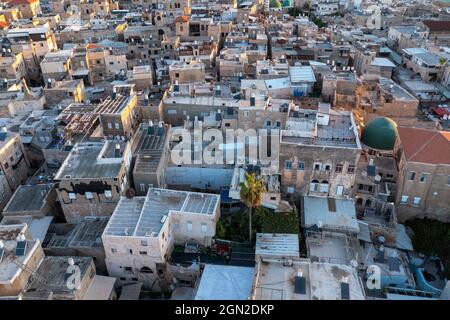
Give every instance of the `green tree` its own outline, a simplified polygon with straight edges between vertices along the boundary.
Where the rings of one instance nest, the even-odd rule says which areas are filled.
[[[252,213],[253,209],[260,207],[262,200],[263,193],[266,191],[263,179],[258,179],[254,173],[250,174],[246,173],[245,176],[245,181],[240,184],[241,187],[240,194],[241,201],[247,206],[249,214],[249,241],[252,242]]]

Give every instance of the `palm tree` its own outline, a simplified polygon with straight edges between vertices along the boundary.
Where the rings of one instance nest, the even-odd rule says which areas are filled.
[[[245,181],[240,184],[241,187],[240,194],[241,201],[246,205],[249,211],[249,241],[252,242],[252,210],[260,206],[262,201],[262,195],[266,191],[263,179],[258,179],[254,173],[251,174],[245,173]]]

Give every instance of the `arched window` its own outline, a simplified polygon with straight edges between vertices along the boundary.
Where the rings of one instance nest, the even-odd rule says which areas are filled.
[[[311,192],[315,192],[319,191],[319,181],[317,180],[312,180],[311,184],[310,185],[310,190]]]
[[[140,269],[140,273],[150,273],[150,274],[154,272],[148,267],[145,266]]]
[[[329,188],[329,184],[327,180],[323,180],[320,185],[320,192],[324,193],[328,193]]]

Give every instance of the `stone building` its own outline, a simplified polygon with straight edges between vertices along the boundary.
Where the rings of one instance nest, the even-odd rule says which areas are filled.
[[[170,284],[174,283],[174,278],[183,278],[193,272],[195,268],[184,268],[183,272],[177,272],[175,267],[169,264],[169,258],[175,245],[183,245],[187,242],[209,247],[216,230],[216,224],[220,214],[219,195],[151,188],[145,197],[122,198],[112,216],[102,236],[106,257],[106,264],[110,275],[119,278],[119,283],[136,282],[142,282],[144,287],[150,290],[159,291],[170,290]]]
[[[351,112],[327,110],[311,110],[294,107],[289,112],[286,122],[286,129],[281,131],[280,161],[281,181],[281,188],[283,193],[297,197],[303,195],[316,195],[338,197],[353,197],[356,168],[361,151],[361,145],[359,140],[355,122]]]
[[[134,166],[132,175],[135,189],[137,195],[146,195],[149,188],[154,187],[165,187],[165,170],[169,155],[170,126],[164,125],[162,123],[153,125],[151,122],[150,124],[141,124],[139,130],[134,138],[135,140],[133,147],[135,156]]]
[[[44,257],[44,253],[38,240],[32,240],[28,228],[26,224],[20,224],[16,225],[0,225],[0,296],[16,296],[21,293],[29,281],[31,276],[38,268]]]
[[[439,220],[445,222],[450,222],[450,212],[448,206],[450,194],[450,135],[448,132],[407,127],[398,127],[398,138],[394,150],[396,156],[399,173],[397,187],[396,204],[399,222],[415,218],[427,218]]]
[[[138,126],[139,120],[139,115],[136,108],[137,104],[137,95],[135,94],[133,85],[127,85],[123,86],[114,86],[113,90],[113,94],[111,97],[107,97],[103,102],[99,104],[94,112],[99,114],[100,123],[102,127],[103,136],[111,137],[118,136],[130,138],[132,137]]]
[[[102,142],[83,142],[75,145],[57,173],[55,178],[57,194],[67,222],[76,222],[86,216],[110,216],[114,210],[121,196],[124,195],[129,185],[128,173],[131,159],[130,151],[127,143],[115,140],[107,140]]]

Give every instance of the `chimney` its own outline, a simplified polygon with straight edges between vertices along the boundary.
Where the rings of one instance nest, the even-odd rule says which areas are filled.
[[[256,97],[254,93],[252,93],[250,99],[250,106],[255,106],[256,104]]]

